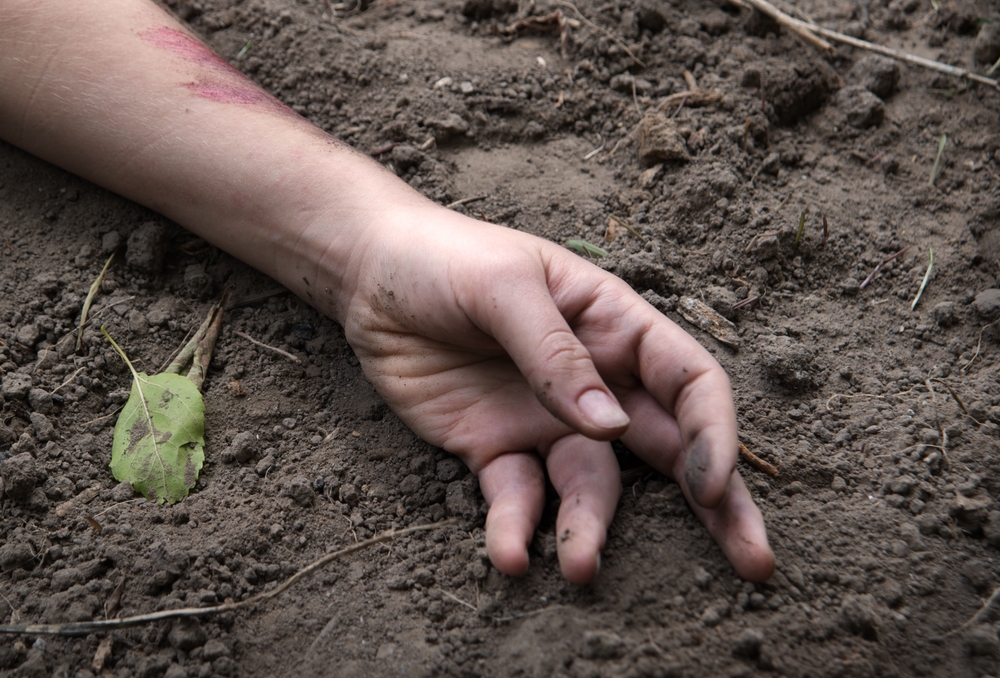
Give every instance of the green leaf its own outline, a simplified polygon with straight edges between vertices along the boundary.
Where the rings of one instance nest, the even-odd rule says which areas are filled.
[[[194,486],[204,462],[204,403],[198,387],[188,378],[177,374],[162,373],[151,376],[136,371],[122,350],[105,331],[106,336],[133,373],[133,382],[130,396],[116,424],[112,450],[111,470],[118,481],[131,483],[133,488],[149,499],[173,504],[185,497]]]
[[[194,486],[204,462],[204,406],[201,393],[189,379],[178,374],[162,373],[151,377],[143,373],[135,373],[130,396],[116,424],[112,451],[111,470],[118,481],[131,483],[134,489],[150,499],[173,504],[185,497]]]
[[[606,256],[609,252],[600,247],[583,240],[569,240],[566,244],[567,247],[581,255],[587,255],[596,258],[600,258]]]

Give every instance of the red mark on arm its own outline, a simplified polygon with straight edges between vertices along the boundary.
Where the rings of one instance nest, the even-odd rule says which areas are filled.
[[[183,31],[162,25],[139,33],[140,38],[187,61],[207,69],[208,73],[199,73],[199,78],[194,82],[186,83],[182,86],[201,97],[219,103],[230,103],[265,108],[279,113],[299,117],[296,113],[259,87],[200,41]]]

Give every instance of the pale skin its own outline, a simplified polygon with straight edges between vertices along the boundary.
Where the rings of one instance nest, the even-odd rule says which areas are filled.
[[[742,577],[759,582],[771,577],[774,562],[761,515],[736,470],[737,426],[729,380],[719,365],[695,340],[644,301],[623,282],[559,246],[523,233],[470,219],[428,201],[375,162],[331,138],[275,101],[208,51],[187,29],[147,0],[4,0],[0,5],[0,138],[159,212],[271,276],[341,324],[368,377],[401,419],[425,440],[459,456],[477,476],[489,507],[485,539],[492,563],[502,572],[518,576],[528,569],[528,547],[543,510],[545,473],[562,498],[556,524],[559,561],[564,577],[579,584],[593,579],[621,490],[619,470],[609,441],[618,438],[647,463],[678,483],[691,506]]]

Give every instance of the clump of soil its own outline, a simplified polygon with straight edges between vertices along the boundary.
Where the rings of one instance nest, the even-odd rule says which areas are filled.
[[[369,387],[339,328],[259,275],[163,219],[11,148],[0,144],[0,478],[0,609],[7,623],[75,621],[244,599],[272,588],[314,558],[383,530],[453,517],[457,526],[398,540],[336,563],[276,602],[240,612],[121,630],[95,670],[101,634],[69,639],[28,634],[0,637],[0,676],[416,675],[421,676],[983,676],[997,673],[997,620],[989,616],[962,628],[998,585],[1000,433],[998,237],[1000,138],[996,133],[997,92],[842,47],[827,59],[756,15],[684,0],[581,1],[578,10],[612,36],[581,23],[561,50],[559,32],[510,35],[502,29],[522,18],[572,10],[556,3],[439,0],[329,4],[286,0],[170,0],[170,6],[228,60],[315,124],[377,157],[411,185],[441,203],[486,195],[456,210],[555,240],[584,239],[610,251],[600,260],[703,342],[731,374],[744,444],[780,470],[776,477],[740,466],[767,523],[779,563],[775,576],[763,585],[741,582],[687,506],[678,488],[619,449],[626,487],[595,583],[571,586],[558,575],[553,496],[533,543],[531,570],[521,579],[500,576],[485,559],[483,496],[465,467],[409,432]],[[170,508],[135,498],[108,470],[114,421],[128,394],[131,376],[92,326],[78,353],[73,332],[87,290],[111,252],[120,250],[91,312],[149,372],[164,363],[222,288],[237,290],[205,384],[207,462],[193,495]],[[854,6],[811,0],[799,8],[828,26],[970,68],[996,54],[995,6],[966,0],[937,9],[926,0]],[[682,321],[675,308],[681,296],[700,299],[734,321],[741,341],[736,352]],[[662,152],[647,154],[637,128],[653,114]],[[910,310],[933,247],[936,265],[918,306]],[[298,363],[249,343],[235,330],[298,356]],[[949,138],[934,185],[928,183],[942,133]],[[863,285],[880,262],[908,247]],[[710,98],[691,97],[690,80]]]

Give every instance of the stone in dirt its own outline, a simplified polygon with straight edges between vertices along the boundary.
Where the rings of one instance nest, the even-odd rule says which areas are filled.
[[[282,495],[289,497],[297,504],[304,507],[312,506],[315,499],[315,493],[312,487],[311,481],[305,476],[293,476],[282,491]]]
[[[872,594],[852,595],[845,597],[839,613],[839,622],[846,630],[853,634],[858,635],[869,640],[876,640],[878,636],[878,629],[880,620],[876,602]]]
[[[686,162],[689,157],[684,139],[680,132],[677,123],[659,112],[645,116],[640,122],[638,132],[638,157],[643,164],[648,166],[663,162]]]
[[[856,84],[865,88],[877,96],[883,99],[890,95],[896,88],[900,75],[900,69],[898,64],[895,60],[878,55],[869,55],[858,61],[850,71],[849,76]]]
[[[15,372],[4,376],[0,388],[0,393],[6,400],[21,399],[27,396],[32,386],[32,380],[31,375]]]
[[[737,657],[754,660],[759,657],[764,638],[763,633],[756,629],[745,629],[735,641],[733,648],[733,655]]]
[[[1000,289],[992,288],[988,288],[977,293],[973,302],[973,306],[978,316],[988,321],[994,320],[1000,316]]]
[[[168,640],[171,646],[177,649],[189,652],[195,648],[203,645],[208,639],[207,634],[196,619],[188,618],[182,618],[175,621],[168,635]]]
[[[991,64],[997,61],[1000,56],[1000,24],[992,23],[984,23],[980,29],[975,41],[974,50],[974,57],[979,63]]]
[[[19,542],[9,542],[0,547],[0,570],[7,572],[18,568],[25,569],[30,569],[34,564],[34,555],[31,549],[27,544]]]
[[[155,275],[161,272],[169,244],[169,234],[167,228],[158,222],[146,222],[130,234],[127,242],[126,263],[131,267],[149,275]]]
[[[583,648],[580,655],[586,659],[614,659],[623,656],[626,650],[625,643],[618,634],[606,631],[589,631],[584,633],[583,640]]]
[[[836,94],[836,103],[839,109],[845,114],[850,125],[860,129],[866,129],[883,121],[885,113],[884,105],[881,99],[864,87],[855,85],[843,88]]]
[[[38,484],[46,478],[44,474],[31,454],[25,452],[9,458],[0,463],[0,472],[5,482],[6,495],[15,500],[20,500],[28,497]]]

